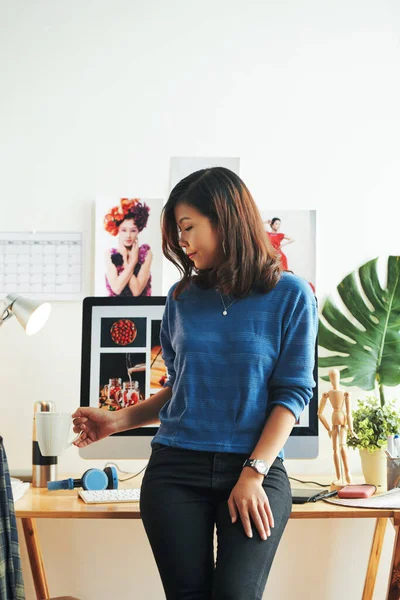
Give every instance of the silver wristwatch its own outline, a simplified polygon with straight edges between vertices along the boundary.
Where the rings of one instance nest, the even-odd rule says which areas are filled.
[[[265,476],[268,472],[270,467],[268,463],[264,460],[256,459],[246,459],[244,463],[243,462],[243,467],[247,466],[252,468],[258,472],[260,474]]]

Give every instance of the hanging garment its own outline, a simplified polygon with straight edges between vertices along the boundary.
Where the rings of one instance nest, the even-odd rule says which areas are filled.
[[[17,529],[10,477],[6,455],[3,444],[3,439],[0,435],[0,596],[1,600],[25,600],[25,594],[22,573]]]

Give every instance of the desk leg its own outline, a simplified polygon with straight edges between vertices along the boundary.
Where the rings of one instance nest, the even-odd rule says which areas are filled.
[[[395,537],[392,560],[391,569],[389,577],[389,583],[387,595],[387,600],[400,600],[400,543],[399,524],[395,528]]]
[[[366,577],[363,591],[362,600],[372,600],[373,596],[376,579],[382,548],[387,522],[387,518],[378,518],[376,522],[375,530],[370,554]]]
[[[36,593],[38,600],[46,600],[50,598],[49,590],[41,552],[36,526],[36,522],[34,518],[21,518],[26,544],[30,562],[32,575]]]

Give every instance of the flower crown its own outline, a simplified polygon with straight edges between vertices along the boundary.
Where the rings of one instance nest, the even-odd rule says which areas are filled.
[[[104,227],[107,232],[114,236],[118,235],[119,226],[128,216],[134,220],[137,227],[141,232],[144,227],[146,227],[150,209],[145,203],[141,203],[140,199],[136,198],[135,199],[121,198],[120,205],[113,207],[106,215],[104,219]]]

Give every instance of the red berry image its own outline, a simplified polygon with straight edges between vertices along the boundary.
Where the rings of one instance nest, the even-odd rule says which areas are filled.
[[[137,334],[137,330],[134,322],[128,319],[121,319],[114,322],[110,330],[110,334],[113,341],[118,345],[125,346],[132,343],[135,339]]]

